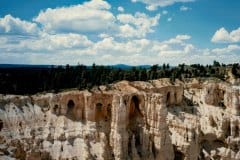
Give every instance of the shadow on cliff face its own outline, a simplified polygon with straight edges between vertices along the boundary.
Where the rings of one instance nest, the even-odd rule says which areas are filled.
[[[217,152],[218,149],[222,147],[225,147],[226,149],[227,145],[224,141],[219,139],[214,139],[216,140],[202,140],[200,144],[202,145],[200,145],[201,147],[201,151],[199,157],[200,155],[201,159],[205,159],[206,153],[209,154],[214,151]],[[218,155],[216,154],[211,158],[217,159],[221,159],[222,158]]]
[[[198,107],[199,105],[195,103],[191,100],[186,97],[183,97],[183,101],[182,101],[181,105],[168,106],[167,109],[169,110],[167,111],[177,116],[179,116],[179,115],[181,112],[186,113],[193,115],[195,115],[199,114],[197,106]]]
[[[50,153],[44,151],[42,152],[37,151],[39,152],[34,152],[30,153],[27,157],[27,160],[51,160],[52,159],[50,155]]]
[[[106,145],[108,149],[104,150],[104,154],[106,157],[110,157],[114,158],[113,149],[110,144],[110,134],[111,130],[112,112],[112,105],[107,103],[99,103],[99,102],[95,104],[95,114],[96,128],[99,133],[101,132],[105,134],[107,138],[106,139]],[[94,159],[96,159],[95,157]]]
[[[2,130],[3,126],[3,122],[0,118],[0,132]]]
[[[185,158],[185,156],[181,151],[177,150],[177,148],[174,144],[174,153],[175,155],[174,160],[184,160]]]
[[[129,123],[127,128],[128,128],[129,135],[128,148],[128,154],[131,158],[133,156],[135,148],[140,159],[142,156],[142,140],[144,121],[143,116],[139,108],[140,102],[137,96],[133,96],[130,102],[129,115]]]
[[[164,92],[165,96],[165,100],[168,111],[175,115],[177,115],[177,117],[180,112],[184,112],[186,113],[195,115],[199,113],[197,113],[197,109],[196,107],[200,106],[190,98],[185,96],[182,92],[175,90],[166,90],[166,92]]]
[[[80,118],[76,116],[76,109],[77,111],[76,107],[75,102],[71,99],[67,101],[66,110],[65,116],[70,119],[74,121],[78,120]],[[53,108],[53,112],[58,116],[62,114],[64,113],[61,113],[61,107],[60,109],[59,105],[56,104]]]
[[[67,114],[69,118],[74,119],[75,119],[75,117],[73,111],[75,104],[73,101],[74,100],[69,100],[67,106]]]

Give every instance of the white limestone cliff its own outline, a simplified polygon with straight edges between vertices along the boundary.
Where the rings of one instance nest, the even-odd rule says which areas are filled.
[[[181,159],[185,160],[210,159],[238,160],[240,156],[240,89],[227,82],[206,80],[200,81],[196,80],[192,80],[188,82],[177,82],[173,84],[167,79],[160,79],[147,82],[130,82],[124,81],[114,84],[106,86],[100,86],[89,91],[78,91],[74,90],[55,94],[51,93],[45,94],[38,94],[30,96],[0,95],[0,159],[27,159],[31,160],[44,159],[77,159],[81,160],[90,159],[117,159],[121,160],[128,159],[138,160],[142,159],[149,160],[168,160]]]

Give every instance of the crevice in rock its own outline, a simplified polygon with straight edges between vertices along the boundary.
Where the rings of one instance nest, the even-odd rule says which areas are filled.
[[[168,103],[166,103],[168,107],[170,104],[170,92],[167,93],[166,102]]]
[[[213,147],[216,149],[222,147],[227,147],[227,145],[224,141],[217,139],[218,140],[214,140],[213,143]]]
[[[229,122],[228,124],[226,134],[225,133],[225,138],[226,138],[231,135],[231,127]]]
[[[54,105],[53,109],[53,113],[57,115],[58,117],[59,113],[59,107],[56,103],[56,105]]]
[[[131,156],[132,154],[132,146],[131,139],[132,141],[132,136],[129,136],[128,143],[128,156]]]
[[[2,130],[3,126],[3,122],[0,118],[0,132]]]
[[[128,126],[129,134],[128,151],[129,155],[133,154],[132,148],[136,148],[138,156],[141,158],[142,156],[142,138],[141,136],[143,132],[144,119],[139,107],[140,105],[140,101],[138,97],[137,96],[133,96],[131,99],[130,103],[129,114],[129,122]],[[131,142],[133,137],[134,137],[135,146],[132,146]]]
[[[177,150],[177,148],[174,144],[174,153],[175,157],[174,155],[174,160],[184,160],[185,158],[184,152],[183,154],[181,151]]]
[[[157,152],[156,150],[154,141],[150,141],[152,142],[151,150],[152,148],[153,157],[156,158]]]
[[[235,137],[239,137],[239,132],[240,130],[238,125],[236,125],[235,130]]]
[[[209,117],[210,125],[215,128],[216,126],[217,128],[217,123],[216,122],[212,116]]]

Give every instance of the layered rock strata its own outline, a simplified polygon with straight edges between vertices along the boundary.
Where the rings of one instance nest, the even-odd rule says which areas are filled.
[[[240,158],[240,89],[226,82],[206,80],[202,81],[194,80],[185,83],[178,81],[173,84],[167,79],[160,79],[147,82],[130,82],[124,81],[114,84],[106,86],[100,86],[91,90],[79,91],[75,90],[63,92],[56,94],[51,93],[28,96],[4,95],[0,95],[0,159],[27,159],[31,160],[40,159],[81,159],[117,159],[121,160],[128,159],[138,160],[142,159],[149,160],[153,159],[160,160],[178,160],[217,159],[236,160]]]

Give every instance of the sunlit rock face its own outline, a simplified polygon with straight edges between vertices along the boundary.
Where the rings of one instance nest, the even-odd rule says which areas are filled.
[[[205,80],[201,81],[193,80],[184,83],[178,81],[173,84],[167,79],[160,79],[147,82],[130,82],[124,81],[114,84],[106,86],[100,86],[89,91],[69,91],[56,94],[51,93],[28,96],[0,95],[0,159],[27,159],[31,160],[46,159],[77,159],[81,160],[90,159],[114,159],[125,160],[123,159],[144,160],[178,160],[217,159],[235,160],[240,159],[240,93],[239,88],[231,86],[231,84],[219,81],[213,81]]]

